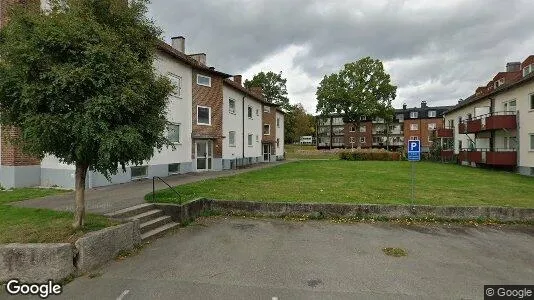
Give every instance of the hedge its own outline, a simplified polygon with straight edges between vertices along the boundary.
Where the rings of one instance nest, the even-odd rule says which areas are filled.
[[[341,152],[339,156],[341,160],[356,161],[399,161],[401,158],[401,153],[397,152],[379,151],[365,151],[358,150],[354,151],[347,151]]]

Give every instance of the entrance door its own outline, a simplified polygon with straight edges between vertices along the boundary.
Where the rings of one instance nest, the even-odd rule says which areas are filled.
[[[263,155],[264,161],[269,162],[270,162],[271,152],[271,144],[263,144]]]
[[[212,169],[212,141],[210,140],[198,140],[196,143],[196,151],[197,167],[197,171],[207,171]]]

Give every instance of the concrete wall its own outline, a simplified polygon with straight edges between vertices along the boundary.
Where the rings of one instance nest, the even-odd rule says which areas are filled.
[[[34,186],[38,186],[40,183],[40,166],[10,166],[0,165],[0,185],[5,188],[17,188]]]
[[[262,107],[261,103],[257,101],[250,98],[245,98],[245,157],[258,157],[262,156],[262,145],[261,143],[263,134],[262,133]],[[247,112],[248,106],[252,106],[252,118],[248,118]],[[248,146],[248,134],[252,134],[253,138],[252,142],[252,146]]]
[[[246,113],[247,108],[245,107],[243,112],[243,101],[244,94],[231,87],[227,83],[223,87],[223,97],[224,101],[223,106],[223,135],[226,137],[223,141],[223,148],[222,155],[223,159],[234,159],[243,157],[243,142],[246,144],[246,136],[244,142],[243,140],[243,113]],[[231,146],[229,142],[229,131],[235,131],[235,145]],[[232,99],[235,101],[235,112],[230,114],[229,107],[229,100]]]

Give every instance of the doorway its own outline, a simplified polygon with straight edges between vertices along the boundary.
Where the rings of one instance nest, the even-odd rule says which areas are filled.
[[[263,158],[265,162],[270,162],[271,154],[271,144],[263,144]]]
[[[212,150],[213,144],[211,140],[196,140],[196,155],[197,171],[208,171],[212,169],[213,149]]]

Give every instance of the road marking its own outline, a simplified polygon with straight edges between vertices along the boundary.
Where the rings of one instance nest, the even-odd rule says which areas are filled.
[[[122,292],[121,295],[115,300],[122,300],[124,296],[126,296],[130,291],[128,290],[126,290]]]

